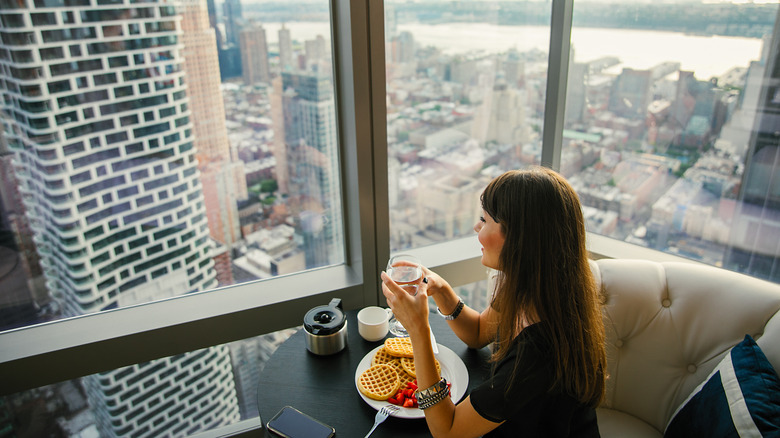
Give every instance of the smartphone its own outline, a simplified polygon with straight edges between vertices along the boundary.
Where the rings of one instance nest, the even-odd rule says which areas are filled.
[[[290,406],[284,406],[267,424],[267,429],[271,432],[282,437],[289,438],[332,438],[335,434],[335,429],[317,420]]]

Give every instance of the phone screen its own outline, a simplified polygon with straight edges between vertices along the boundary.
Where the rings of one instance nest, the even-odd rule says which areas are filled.
[[[329,438],[335,435],[335,429],[287,405],[267,423],[268,430],[284,437],[291,438]]]

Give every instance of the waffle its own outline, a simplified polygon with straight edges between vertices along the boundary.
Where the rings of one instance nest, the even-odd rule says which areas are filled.
[[[389,355],[398,357],[402,357],[413,358],[413,351],[411,342],[410,338],[406,337],[395,337],[386,339],[384,344],[384,348]]]
[[[390,355],[384,347],[382,347],[377,351],[372,359],[371,365],[375,365],[380,364],[387,363],[398,359],[395,357]]]
[[[398,374],[399,374],[400,383],[401,383],[400,387],[402,388],[406,388],[408,383],[412,382],[417,379],[402,369]]]
[[[416,378],[415,364],[414,360],[409,358],[404,357],[400,358],[400,362],[403,369],[406,373],[410,375],[414,378]],[[441,366],[438,360],[434,359],[437,372],[441,375]]]
[[[386,400],[395,394],[401,385],[398,373],[389,365],[385,364],[373,365],[361,374],[358,380],[358,388],[363,394],[372,399],[379,400]]]
[[[386,363],[386,364],[390,366],[400,375],[405,372],[403,366],[402,366],[400,358],[393,358],[392,360]]]

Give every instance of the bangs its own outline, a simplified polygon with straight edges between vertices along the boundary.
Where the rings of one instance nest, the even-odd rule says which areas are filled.
[[[505,207],[500,204],[500,200],[505,199],[507,195],[509,181],[518,171],[509,171],[494,179],[487,185],[480,197],[481,204],[486,213],[490,215],[492,219],[498,223],[503,224],[505,223],[504,211]]]

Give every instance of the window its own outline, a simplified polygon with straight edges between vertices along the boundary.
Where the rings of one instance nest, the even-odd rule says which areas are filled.
[[[439,4],[415,5],[398,2],[385,2],[385,57],[387,65],[387,120],[389,221],[391,250],[396,252],[474,235],[473,227],[479,216],[478,196],[489,180],[506,170],[540,163],[548,60],[546,55],[550,32],[550,25],[508,25],[506,16],[525,17],[543,13],[548,6],[540,3],[490,3],[490,8],[478,3],[470,3],[449,13]]]
[[[773,43],[776,39],[775,5],[755,5],[740,7],[725,3],[693,5],[669,2],[663,4],[581,5],[575,4],[560,168],[578,192],[586,208],[588,231],[774,281],[780,281],[777,194],[769,190],[778,167],[771,163],[777,153],[777,141],[762,141],[772,109],[766,79],[777,59]],[[750,17],[751,26],[739,27],[729,20],[738,12]],[[685,20],[672,19],[684,7],[687,11]],[[751,196],[751,187],[761,185],[760,196]]]
[[[68,92],[53,103],[49,96],[23,100],[25,108],[55,119],[15,117],[22,129],[6,131],[15,147],[2,171],[5,179],[12,160],[18,160],[18,180],[25,193],[26,208],[14,213],[32,217],[20,238],[39,247],[33,259],[26,260],[42,280],[44,302],[38,303],[30,290],[20,291],[28,314],[0,328],[33,325],[42,320],[98,313],[135,332],[108,313],[175,296],[211,291],[218,286],[288,275],[265,286],[258,309],[295,298],[279,292],[290,281],[301,291],[300,306],[327,281],[355,302],[363,300],[361,263],[345,263],[347,253],[342,203],[342,149],[355,156],[354,138],[348,150],[339,142],[332,50],[321,35],[313,52],[285,46],[285,56],[307,61],[293,68],[270,70],[269,42],[264,28],[239,29],[245,20],[239,14],[227,18],[234,40],[219,46],[254,74],[226,76],[225,83],[241,91],[235,96],[244,104],[226,109],[216,78],[219,73],[212,28],[180,30],[178,13],[207,24],[207,11],[191,8],[179,11],[162,1],[159,8],[116,1],[95,10],[80,4],[67,7],[80,21],[40,30],[27,17],[37,7],[6,17],[23,28],[4,39],[4,45],[22,46],[18,52],[33,53],[37,40],[47,43],[40,63],[28,71],[47,69],[58,80],[48,82],[40,75],[2,75],[13,85],[4,90],[4,111],[17,116],[20,101],[11,96],[21,92],[19,80],[39,79],[54,92]],[[131,424],[133,432],[154,436],[169,427],[159,421],[175,408],[150,395],[150,413],[120,407],[121,401],[103,400],[94,410],[98,418],[114,403],[110,428],[116,433]],[[205,417],[201,398],[215,395],[200,391],[185,406],[188,417],[218,418],[212,426],[236,419],[234,413],[211,412]],[[43,156],[62,168],[78,169],[63,180],[39,179],[35,160]],[[353,219],[352,253],[364,252],[359,234],[360,218]],[[141,371],[125,377],[126,385],[146,389],[155,384],[140,379]],[[323,0],[319,14],[323,34],[330,35],[328,3]],[[223,350],[210,370],[223,361],[222,372],[230,377],[229,356]],[[41,147],[39,139],[65,139],[68,147]],[[76,59],[60,59],[77,44],[88,49]],[[52,135],[33,137],[25,129],[50,130]],[[241,60],[240,44],[251,45],[257,52],[243,52],[249,59]],[[247,176],[246,166],[264,165],[258,172]],[[111,38],[94,41],[97,32],[111,33]],[[57,16],[51,9],[66,6],[46,3],[47,13]],[[178,19],[155,22],[157,13]],[[236,397],[233,387],[226,387],[228,397]],[[108,90],[113,91],[116,101],[108,102]],[[68,238],[68,249],[55,243]],[[58,209],[48,205],[56,194]],[[51,220],[66,226],[45,226]],[[69,269],[79,264],[78,277]],[[168,103],[178,101],[178,113]],[[13,260],[24,256],[12,250]],[[80,318],[61,321],[67,326]],[[295,35],[297,43],[309,35]],[[215,250],[229,244],[231,251]],[[54,119],[64,127],[48,125]],[[353,188],[347,196],[358,199]],[[207,422],[193,428],[201,431]]]
[[[208,62],[187,65],[184,60],[203,60],[187,42],[187,32],[168,23],[189,23],[168,3],[153,1],[101,0],[99,9],[82,0],[21,0],[25,8],[12,1],[0,13],[20,15],[22,27],[2,34],[3,114],[10,117],[5,136],[12,153],[1,155],[3,179],[12,165],[28,171],[20,175],[28,208],[13,214],[33,217],[41,239],[29,229],[16,240],[21,249],[37,244],[43,264],[23,260],[46,285],[71,294],[61,307],[27,291],[22,308],[2,309],[3,314],[23,315],[5,327],[30,327],[0,333],[5,350],[0,365],[2,393],[32,390],[81,378],[89,394],[100,394],[99,411],[115,417],[100,427],[151,435],[183,426],[166,423],[171,416],[234,421],[251,417],[251,409],[235,417],[233,406],[201,416],[196,406],[168,405],[169,397],[203,403],[211,398],[200,373],[237,361],[223,345],[298,325],[306,310],[337,295],[350,308],[381,302],[375,279],[391,251],[409,250],[484,305],[488,288],[468,285],[487,277],[472,230],[479,192],[489,177],[508,168],[541,163],[559,168],[575,183],[579,174],[604,169],[591,163],[572,167],[610,127],[568,121],[583,93],[590,103],[614,90],[592,81],[579,88],[577,64],[610,55],[610,45],[594,45],[603,55],[590,52],[581,30],[629,23],[649,32],[680,32],[680,28],[653,30],[635,17],[657,17],[628,4],[591,17],[574,8],[574,27],[566,27],[569,1],[452,3],[342,0],[306,4],[308,22],[298,22],[294,2],[288,12],[240,8],[238,1],[224,1],[217,59],[223,81],[215,104],[204,106],[197,75]],[[745,116],[756,121],[755,149],[741,165],[745,181],[735,195],[733,221],[748,242],[778,237],[773,184],[764,183],[773,173],[772,131],[761,128],[761,108],[773,109],[774,94],[759,82],[758,88],[729,88],[754,109]],[[775,260],[764,247],[735,246],[721,264],[774,270]],[[774,33],[777,5],[719,5],[714,17],[737,9],[759,15],[760,34],[739,37],[755,40]],[[38,53],[44,48],[84,47],[77,57],[11,67],[11,51]],[[642,84],[642,74],[627,74],[614,86],[626,119],[642,118],[629,110],[646,104],[631,92]],[[696,110],[706,109],[713,88],[693,76],[683,97]],[[59,125],[36,131],[19,105],[22,101]],[[673,209],[671,224],[704,234],[705,226]],[[53,12],[61,24],[38,29],[26,15]],[[616,243],[641,248],[607,233],[591,235],[609,254]],[[607,151],[598,155],[639,174],[623,148],[619,158]],[[743,28],[718,24],[689,32],[734,33]],[[35,82],[57,96],[18,96]],[[648,133],[637,128],[631,148],[644,147]],[[83,314],[48,324],[30,325],[31,320]],[[35,164],[71,169],[49,176]],[[194,433],[204,427],[189,423],[175,434]],[[688,141],[703,130],[701,121],[693,121]],[[741,102],[725,100],[724,119]],[[593,202],[587,206],[608,213],[611,204]],[[705,194],[720,182],[702,178]],[[257,24],[240,29],[238,17],[252,19]],[[444,48],[455,37],[461,42],[456,51]],[[173,383],[191,380],[194,387],[183,389]],[[74,20],[52,9],[66,6]],[[175,123],[166,110],[173,105],[178,109]],[[44,79],[43,71],[57,73],[56,81]],[[130,12],[128,22],[111,11]],[[766,71],[773,71],[774,59],[766,58]],[[670,95],[663,80],[658,95]],[[98,32],[122,30],[108,38]],[[682,8],[680,3],[650,7]],[[656,108],[654,93],[646,108]]]

